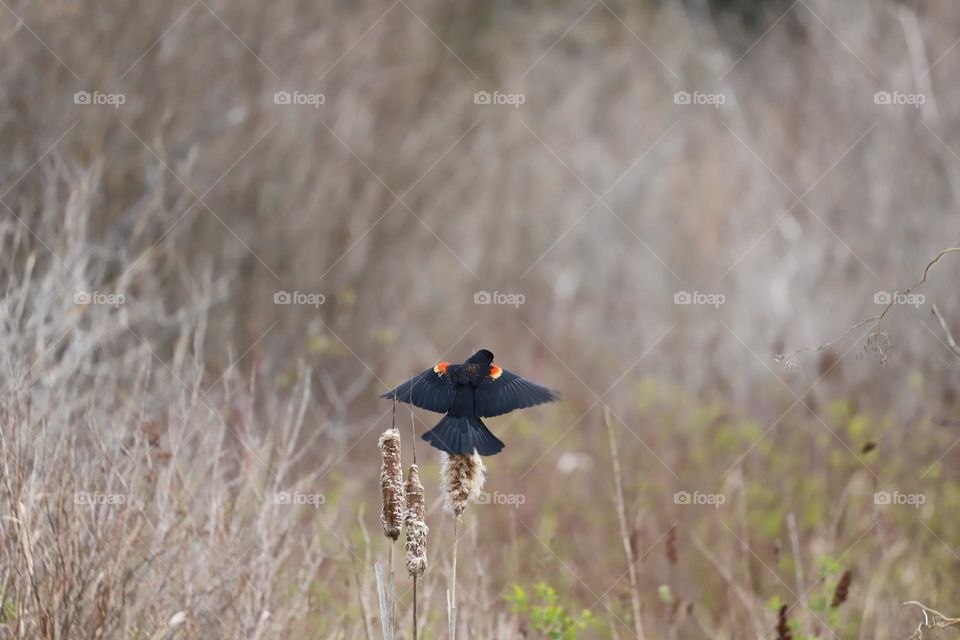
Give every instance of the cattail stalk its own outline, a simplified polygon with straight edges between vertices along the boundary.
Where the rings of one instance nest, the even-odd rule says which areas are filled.
[[[628,574],[631,591],[631,601],[633,612],[635,632],[638,640],[642,640],[645,638],[642,625],[641,612],[634,553],[629,536],[618,452],[617,445],[608,410],[605,406],[603,417],[608,436],[612,459],[615,488],[615,500],[622,541],[628,564]]]
[[[403,520],[404,499],[403,494],[403,483],[400,452],[400,434],[396,428],[391,427],[383,433],[379,440],[379,447],[382,453],[382,463],[380,476],[383,505],[381,519],[384,535],[394,542],[399,538],[401,525]]]
[[[476,501],[485,483],[485,468],[479,455],[475,453],[468,455],[451,455],[441,453],[441,488],[444,498],[444,505],[446,510],[454,515],[456,520],[460,520],[464,511],[471,501]]]
[[[413,608],[412,612],[413,640],[417,640],[418,634],[418,587],[419,575],[415,574],[412,576],[413,582]],[[423,530],[424,534],[423,543],[423,560],[421,572],[425,570],[426,566],[426,554],[425,547],[427,531],[425,521],[425,503],[423,497],[423,490],[421,484],[420,489],[421,496],[420,501],[420,516],[419,520],[423,523]],[[412,437],[411,444],[414,468],[417,464],[416,447],[416,429],[414,413],[411,410],[411,429]],[[419,562],[416,566],[421,566]]]
[[[382,577],[378,575],[378,581],[381,592],[380,600],[384,634],[385,638],[393,639],[395,629],[394,552],[394,542],[399,538],[401,526],[403,522],[405,504],[403,479],[401,463],[401,441],[399,432],[395,426],[396,399],[392,426],[381,435],[378,444],[382,454],[381,475],[380,475],[383,506],[381,516],[381,522],[384,534],[391,542],[389,549],[389,581],[386,589],[382,584]]]
[[[406,570],[413,580],[413,639],[417,639],[417,585],[418,577],[423,575],[427,565],[426,548],[426,537],[429,530],[425,522],[425,505],[424,490],[420,481],[418,467],[415,463],[410,466],[405,484],[406,506],[406,511],[404,523],[406,534]]]
[[[454,515],[454,537],[451,588],[447,591],[449,639],[455,640],[456,630],[456,586],[457,552],[460,519],[470,501],[477,501],[485,481],[485,468],[479,455],[475,452],[468,455],[457,455],[441,454],[441,489],[444,499],[445,509]]]

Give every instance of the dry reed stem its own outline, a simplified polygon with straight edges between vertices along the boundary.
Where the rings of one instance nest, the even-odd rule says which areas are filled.
[[[406,538],[406,566],[408,573],[413,578],[413,639],[417,639],[417,588],[418,577],[423,574],[427,566],[426,539],[429,530],[425,522],[425,504],[424,489],[420,481],[418,468],[417,464],[412,464],[409,469],[405,485],[406,507],[404,522]]]
[[[451,455],[441,453],[441,490],[446,510],[454,515],[454,536],[451,587],[448,591],[448,623],[450,640],[455,640],[456,626],[456,578],[459,523],[468,504],[478,498],[485,481],[485,468],[479,455],[475,453],[468,455]]]
[[[448,636],[449,640],[455,640],[456,636],[456,608],[454,599],[455,597],[455,592],[452,596],[451,590],[447,589],[447,595],[448,623]]]
[[[798,531],[795,514],[792,512],[787,514],[787,521],[791,550],[794,560],[795,576],[797,593],[800,594],[800,600],[802,604],[805,599],[803,595],[807,593],[806,581],[802,558]],[[814,615],[808,610],[805,616],[808,623],[812,622],[810,617]]]
[[[426,536],[429,530],[425,522],[425,497],[424,490],[419,478],[416,451],[416,431],[414,415],[411,410],[411,422],[413,463],[410,468],[405,489],[407,500],[407,515],[404,520],[407,531],[407,568],[413,580],[412,595],[412,640],[418,640],[418,587],[419,577],[425,571],[427,562],[426,553]],[[419,537],[419,543],[418,548],[414,550],[416,556],[411,563],[411,531],[415,537]]]
[[[381,626],[384,640],[392,640],[392,626],[387,599],[386,587],[380,562],[375,562],[375,573],[377,584],[379,606],[381,613]]]
[[[644,636],[634,554],[629,535],[619,459],[615,437],[608,410],[605,406],[603,417],[605,426],[608,433],[609,443],[612,457],[613,471],[615,483],[615,498],[616,508],[620,529],[621,538],[628,564],[628,575],[631,593],[631,603],[633,611],[635,632],[638,640],[643,640]]]
[[[396,401],[394,401],[392,425],[381,436],[378,443],[382,456],[380,480],[381,484],[382,502],[381,524],[385,535],[392,543],[398,539],[403,522],[405,502],[401,462],[401,441],[400,434],[396,427]],[[386,586],[383,582],[382,569],[378,562],[375,567],[377,573],[378,591],[382,626],[385,640],[393,638],[395,634],[396,602],[394,585],[395,579],[394,559],[395,551],[394,545],[390,543],[388,561],[388,580]]]
[[[679,557],[677,543],[677,531],[676,524],[671,526],[668,532],[668,536],[666,542],[666,556],[671,565],[677,565]]]
[[[396,604],[395,575],[395,545],[391,544],[389,548],[389,554],[388,561],[389,565],[387,590],[389,619],[391,638],[396,634]]]
[[[765,633],[764,627],[766,623],[758,610],[758,604],[752,593],[746,590],[735,578],[730,568],[724,564],[720,560],[698,537],[691,535],[690,538],[696,547],[719,573],[740,602],[753,625],[757,637],[764,637]]]

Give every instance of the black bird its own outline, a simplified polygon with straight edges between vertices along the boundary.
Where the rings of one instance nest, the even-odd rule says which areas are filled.
[[[380,397],[408,403],[423,409],[446,414],[436,426],[421,437],[434,447],[449,454],[471,454],[475,451],[484,456],[496,455],[506,446],[485,425],[479,418],[497,416],[516,410],[556,400],[558,396],[555,392],[533,383],[494,364],[492,351],[481,349],[462,364],[440,363],[416,376]]]

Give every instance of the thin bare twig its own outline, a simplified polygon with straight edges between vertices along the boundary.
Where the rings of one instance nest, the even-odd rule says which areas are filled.
[[[798,531],[795,514],[791,511],[787,516],[788,531],[792,554],[794,558],[795,577],[797,590],[797,594],[801,594],[799,599],[802,603],[804,596],[808,591],[807,589]]]
[[[412,409],[410,413],[411,419],[412,446],[413,456],[413,464],[416,465],[417,464],[416,449],[416,430],[415,417]]]
[[[920,608],[923,616],[923,620],[909,638],[912,640],[920,640],[923,636],[923,630],[941,629],[960,626],[960,618],[955,618],[947,616],[917,601],[908,601],[903,603],[905,606],[910,605]]]
[[[932,304],[932,312],[940,325],[946,337],[947,343],[951,351],[958,357],[960,357],[960,349],[945,320],[939,310],[936,304]]]
[[[451,588],[447,591],[448,609],[448,626],[449,640],[456,640],[456,617],[457,617],[456,596],[457,549],[459,538],[459,518],[454,516],[454,536],[452,568]]]
[[[413,583],[412,592],[412,636],[413,640],[418,640],[418,574],[412,576]],[[411,424],[413,465],[417,466],[416,447],[416,433],[415,416],[411,409]]]
[[[603,416],[604,422],[608,435],[611,452],[615,485],[615,499],[621,537],[628,565],[628,575],[631,591],[631,602],[633,611],[635,631],[638,640],[643,640],[644,636],[641,616],[641,612],[635,562],[635,555],[631,544],[627,524],[625,504],[619,460],[616,442],[608,410],[605,406]]]
[[[725,582],[731,589],[741,603],[750,620],[753,624],[758,638],[765,638],[764,624],[758,612],[760,606],[750,592],[737,582],[730,568],[723,564],[719,559],[698,537],[691,535],[690,537],[696,547],[719,573]]]
[[[788,354],[778,354],[773,358],[778,362],[789,362],[798,355],[805,352],[818,352],[846,339],[856,329],[871,322],[875,322],[879,328],[879,323],[883,320],[901,295],[907,295],[926,282],[930,270],[944,255],[960,252],[960,247],[951,247],[940,251],[926,266],[921,279],[907,288],[902,292],[895,292],[879,314],[860,321],[850,326],[839,336],[815,347],[804,347]]]

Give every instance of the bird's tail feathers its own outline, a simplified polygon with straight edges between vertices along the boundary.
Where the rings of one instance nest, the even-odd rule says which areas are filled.
[[[449,454],[458,455],[469,455],[475,451],[482,456],[496,455],[506,446],[484,424],[479,418],[474,416],[456,417],[446,414],[435,427],[423,435],[422,439],[428,442],[434,447]]]

